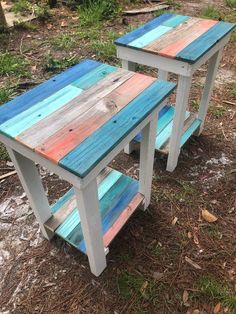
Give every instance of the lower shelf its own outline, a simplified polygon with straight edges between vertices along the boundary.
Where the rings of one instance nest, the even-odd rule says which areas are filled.
[[[117,234],[135,210],[142,202],[144,198],[143,195],[138,192],[138,181],[126,176],[119,172],[106,167],[97,179],[98,185],[99,204],[102,221],[102,226],[104,247],[107,247]],[[81,251],[86,253],[86,249],[80,222],[79,210],[77,208],[76,200],[73,188],[61,198],[51,208],[53,215],[45,224],[46,229],[47,228]]]
[[[167,154],[169,151],[169,144],[170,138],[172,131],[175,108],[170,105],[166,105],[160,112],[158,118],[157,130],[156,145],[155,143],[156,150],[158,150],[162,152]],[[196,118],[195,114],[186,111],[185,118],[183,133],[181,139],[181,147],[183,146],[190,137],[197,129],[200,125],[202,121]],[[141,140],[141,134],[139,134],[135,137],[135,141],[140,142]]]

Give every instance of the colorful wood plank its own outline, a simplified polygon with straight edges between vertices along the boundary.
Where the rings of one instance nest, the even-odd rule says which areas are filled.
[[[82,177],[83,177],[94,168],[97,163],[107,154],[130,132],[146,117],[176,88],[174,83],[158,80],[145,89],[141,94],[132,101],[124,108],[106,123],[104,124],[89,137],[64,157],[59,163],[62,167]]]
[[[235,24],[215,21],[178,15],[173,15],[167,18],[165,14],[164,16],[165,20],[160,19],[156,26],[149,21],[146,25],[152,25],[148,31],[145,31],[145,25],[128,34],[114,41],[116,45],[125,46],[130,48],[137,49],[169,58],[174,58],[191,63],[195,62],[220,40],[235,28]]]
[[[0,124],[1,124],[29,108],[39,102],[50,96],[61,89],[70,84],[74,81],[98,66],[102,64],[95,61],[89,60],[85,60],[77,65],[50,79],[29,91],[17,97],[3,106],[0,107]]]

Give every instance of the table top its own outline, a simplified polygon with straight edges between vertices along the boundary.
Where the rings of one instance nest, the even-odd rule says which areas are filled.
[[[181,60],[190,63],[194,63],[217,43],[226,36],[229,32],[233,30],[236,24],[216,21],[208,19],[204,19],[174,14],[166,13],[116,40],[115,43],[117,45],[139,50],[166,57]]]
[[[18,97],[4,105],[0,106],[0,133],[28,147],[36,153],[41,155],[80,177],[84,177],[124,138],[158,106],[175,88],[175,84],[150,77],[91,60],[85,60],[79,64],[52,78],[42,84]]]

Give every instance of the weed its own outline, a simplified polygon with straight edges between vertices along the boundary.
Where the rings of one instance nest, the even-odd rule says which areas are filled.
[[[230,83],[229,86],[229,91],[231,96],[236,99],[236,83]]]
[[[23,57],[12,54],[12,53],[7,52],[5,53],[0,54],[0,76],[7,75],[16,75],[20,77],[25,77],[29,76],[28,67],[29,64]]]
[[[83,26],[88,26],[95,25],[104,20],[111,19],[115,18],[116,17],[120,10],[118,5],[116,1],[114,0],[110,1],[106,0],[100,0],[96,1],[88,0],[89,1],[84,1],[84,2],[78,9],[80,20],[80,24]]]
[[[98,37],[99,39],[101,33],[101,29],[98,27],[94,28],[92,28],[84,30],[82,29],[77,32],[76,35],[78,39],[85,39],[94,40],[98,40]]]
[[[153,15],[154,17],[158,17],[167,12],[164,10],[158,10],[154,12]]]
[[[209,111],[214,117],[218,119],[224,116],[226,109],[222,106],[212,106],[214,105],[210,106]]]
[[[125,272],[118,277],[117,281],[119,294],[125,299],[127,299],[131,297],[132,293],[139,293],[141,288],[144,283],[144,279],[143,276],[135,274],[132,274],[128,272]]]
[[[212,225],[207,225],[206,229],[205,230],[210,237],[216,240],[218,240],[222,239],[222,235],[223,236],[218,225],[216,225],[210,224]]]
[[[201,12],[201,17],[203,18],[207,18],[211,19],[220,20],[222,19],[222,15],[221,14],[217,8],[211,5],[206,6],[208,7],[203,8],[203,10]]]
[[[181,7],[180,3],[178,3],[173,0],[169,0],[165,3],[168,5],[176,9],[179,9]]]
[[[235,295],[232,294],[230,290],[225,284],[221,283],[219,283],[216,279],[209,277],[202,277],[199,282],[199,286],[201,291],[201,295],[205,297],[206,297],[207,300],[211,302],[215,302],[216,301],[221,302],[224,307],[228,307],[232,312],[233,313],[235,313],[236,309],[236,299]]]
[[[32,12],[32,4],[27,0],[13,0],[15,1],[11,1],[13,2],[13,6],[11,8],[11,12],[12,10],[15,14],[19,13],[24,14],[28,14]]]
[[[7,160],[5,161],[10,160],[9,156],[5,147],[1,142],[0,145],[0,160]]]
[[[6,88],[2,87],[4,88],[0,88],[0,105],[1,105],[7,102],[16,96],[16,94],[13,90],[13,89]]]
[[[52,17],[49,6],[45,5],[35,5],[34,7],[34,11],[36,16],[39,20],[44,21],[48,20]]]
[[[59,72],[80,62],[80,59],[75,57],[75,56],[68,58],[65,57],[61,59],[54,58],[51,54],[47,58],[43,68],[44,68],[45,71],[50,72]]]
[[[75,47],[76,43],[76,42],[75,38],[68,34],[62,34],[60,35],[59,35],[52,40],[52,45],[53,45],[55,49],[60,50],[67,50]]]
[[[192,103],[192,108],[196,109],[197,111],[199,108],[199,101],[195,100],[193,100]]]
[[[231,8],[235,8],[236,6],[236,0],[225,0],[225,4],[229,7]]]
[[[29,21],[16,21],[14,22],[14,26],[16,29],[29,30],[36,30],[37,28],[38,27],[31,22]]]

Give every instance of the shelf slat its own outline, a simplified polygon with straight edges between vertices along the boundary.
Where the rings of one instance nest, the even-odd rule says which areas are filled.
[[[138,182],[129,177],[126,176],[117,171],[106,168],[100,175],[98,178],[98,191],[100,212],[102,220],[102,228],[103,232],[104,246],[108,246],[135,210],[142,202],[144,198],[142,194],[138,193]],[[56,234],[61,237],[75,247],[85,253],[86,251],[83,235],[80,222],[79,209],[78,211],[75,195],[73,189],[71,189],[55,204],[52,207],[53,216],[46,222],[45,226]]]

